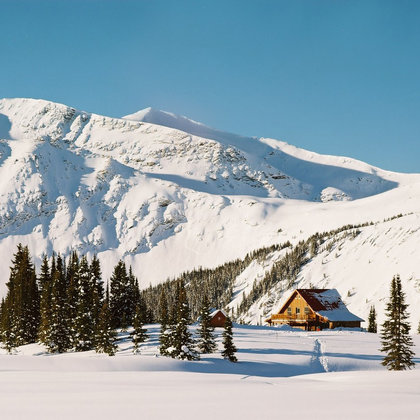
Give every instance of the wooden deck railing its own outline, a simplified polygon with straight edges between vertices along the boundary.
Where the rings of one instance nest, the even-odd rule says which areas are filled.
[[[303,322],[312,321],[316,321],[316,315],[312,314],[289,314],[291,315],[285,314],[273,314],[271,317],[272,320],[294,321],[299,321]]]

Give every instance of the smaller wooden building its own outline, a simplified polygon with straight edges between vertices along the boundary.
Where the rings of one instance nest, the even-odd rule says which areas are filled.
[[[211,320],[210,322],[212,327],[224,327],[227,317],[226,313],[222,310],[215,310],[210,314]]]
[[[272,325],[280,325],[285,324],[307,330],[312,330],[331,329],[339,327],[355,328],[359,327],[364,320],[358,317],[349,311],[345,305],[336,289],[295,289],[277,313],[273,314],[264,321]]]

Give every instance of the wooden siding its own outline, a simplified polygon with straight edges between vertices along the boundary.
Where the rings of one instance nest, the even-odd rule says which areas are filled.
[[[298,318],[307,317],[311,315],[315,316],[315,312],[311,309],[306,301],[302,298],[298,292],[294,292],[289,300],[286,305],[285,304],[279,314],[279,315],[283,315],[288,317],[291,316],[297,316]]]
[[[226,321],[226,317],[223,312],[219,310],[213,315],[210,322],[212,327],[224,327]]]
[[[327,318],[319,315],[310,307],[308,303],[300,294],[296,289],[292,294],[288,300],[281,309],[278,314],[272,314],[270,318],[265,321],[271,324],[287,324],[294,327],[304,328],[306,330],[331,329],[341,327],[360,327],[360,321],[331,321]]]

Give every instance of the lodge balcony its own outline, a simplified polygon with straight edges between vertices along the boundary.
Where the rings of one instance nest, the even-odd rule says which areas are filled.
[[[286,313],[282,314],[272,314],[271,317],[271,321],[273,322],[292,323],[296,322],[297,323],[301,322],[302,323],[315,322],[319,321],[319,317],[313,313],[309,314],[289,314]]]

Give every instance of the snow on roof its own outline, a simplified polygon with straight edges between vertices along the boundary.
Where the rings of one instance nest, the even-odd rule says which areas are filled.
[[[210,314],[210,317],[213,318],[216,314],[220,312],[227,318],[228,316],[225,311],[220,309],[215,309],[217,310],[213,310]]]
[[[279,313],[281,312],[293,297],[294,293],[299,293],[308,304],[312,310],[321,316],[328,318],[331,321],[359,321],[363,322],[364,320],[358,317],[349,311],[342,300],[340,295],[336,289],[296,289],[289,295],[284,295],[281,300],[279,307]]]
[[[351,313],[341,299],[340,295],[336,289],[297,289],[297,290],[315,312],[322,316],[327,318],[331,321],[362,321],[364,320]]]

